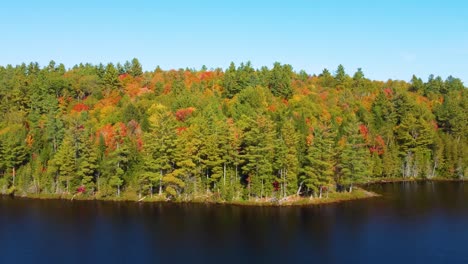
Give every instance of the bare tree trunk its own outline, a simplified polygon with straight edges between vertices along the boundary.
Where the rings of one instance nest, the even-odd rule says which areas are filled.
[[[432,168],[432,173],[431,177],[435,177],[435,171],[437,167],[438,164],[436,163],[438,163],[436,159],[434,162],[433,170]]]
[[[206,182],[207,180],[206,187],[206,194],[208,194],[209,188],[209,182],[208,169],[206,172]]]
[[[223,185],[225,188],[226,182],[226,163],[224,163],[223,166]]]
[[[301,190],[303,185],[303,183],[302,181],[297,191],[296,195],[300,195]]]
[[[162,184],[163,172],[164,171],[160,170],[161,178],[160,176],[159,183],[159,195],[162,195]]]
[[[286,197],[287,195],[287,190],[288,184],[286,180],[287,178],[287,174],[288,172],[286,168],[283,176],[284,178],[283,177],[285,187],[283,195],[283,197]]]
[[[13,186],[15,186],[15,184],[16,170],[14,166],[12,170],[12,175],[13,179],[12,180]]]
[[[262,182],[260,183],[262,183],[261,188],[261,198],[263,198],[264,186],[264,181],[262,178]]]
[[[285,183],[283,179],[283,169],[281,169],[279,170],[280,178],[281,179],[282,179],[280,194],[280,197],[283,196],[284,193]]]
[[[55,190],[56,188],[55,193],[58,194],[59,192],[59,186],[58,175],[56,172],[55,183]]]

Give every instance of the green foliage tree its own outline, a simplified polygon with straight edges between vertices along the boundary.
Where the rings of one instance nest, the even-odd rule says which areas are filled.
[[[278,62],[275,62],[273,68],[270,73],[268,80],[268,86],[271,91],[273,95],[284,98],[288,99],[292,96],[293,92],[291,84],[292,74],[292,67],[289,65],[282,65]]]
[[[76,155],[73,143],[72,135],[68,133],[65,137],[62,143],[54,157],[51,161],[50,167],[52,168],[52,173],[55,173],[57,175],[56,180],[56,193],[60,193],[61,187],[65,186],[65,191],[68,195],[70,193],[71,181],[73,181],[76,174]]]
[[[137,77],[142,75],[143,73],[142,66],[137,58],[133,58],[131,62],[131,66],[130,67],[129,72],[133,77]]]
[[[338,172],[338,181],[341,185],[350,187],[348,188],[351,193],[354,184],[362,183],[369,179],[370,175],[370,159],[369,150],[368,150],[363,137],[358,131],[358,124],[352,117],[348,124],[345,124],[344,128],[346,137],[340,150],[337,164]]]

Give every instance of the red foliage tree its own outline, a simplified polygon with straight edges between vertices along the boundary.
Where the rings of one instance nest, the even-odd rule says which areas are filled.
[[[73,108],[72,110],[76,112],[81,112],[90,110],[88,109],[90,108],[86,105],[82,103],[77,103]]]
[[[391,98],[393,95],[393,90],[390,88],[385,88],[383,91],[385,94],[387,98]]]
[[[176,111],[175,116],[177,120],[182,122],[186,120],[195,110],[195,108],[193,107],[190,107],[186,108],[180,109]]]
[[[359,124],[359,129],[361,134],[366,140],[368,139],[369,131],[369,130],[366,125],[362,124],[360,126]]]

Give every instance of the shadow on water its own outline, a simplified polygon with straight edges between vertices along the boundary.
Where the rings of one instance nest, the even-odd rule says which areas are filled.
[[[370,186],[370,190],[380,193],[383,197],[329,205],[298,207],[251,207],[216,205],[83,201],[35,200],[0,198],[0,263],[88,263],[92,262],[117,263],[155,263],[180,262],[194,263],[205,262],[237,263],[241,262],[326,263],[438,263],[445,262],[468,263],[468,258],[465,253],[468,243],[468,189],[463,183],[451,182],[410,182],[406,183],[392,183]]]

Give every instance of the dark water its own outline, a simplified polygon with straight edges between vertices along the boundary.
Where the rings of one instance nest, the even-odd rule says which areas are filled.
[[[370,188],[385,197],[332,205],[280,208],[198,205],[95,202],[73,201],[48,201],[0,198],[0,263],[201,263],[392,263],[468,263],[468,184],[449,182],[427,183],[399,183],[374,186]]]

